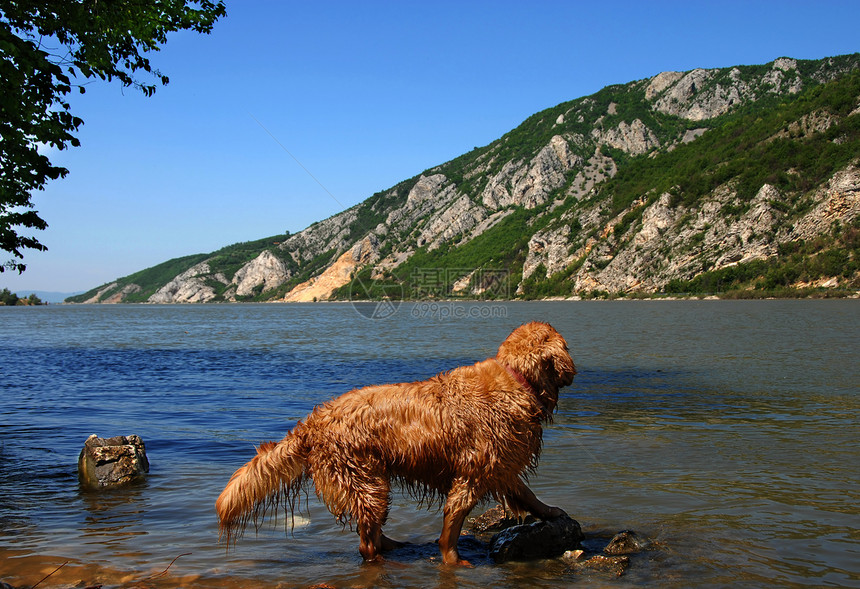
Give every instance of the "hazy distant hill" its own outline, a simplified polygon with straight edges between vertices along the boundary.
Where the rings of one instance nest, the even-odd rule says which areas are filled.
[[[195,302],[271,300],[299,301],[388,296],[414,298],[462,296],[480,298],[632,295],[660,292],[738,292],[755,295],[857,290],[860,171],[860,53],[819,60],[778,59],[765,65],[661,73],[651,78],[617,85],[537,113],[499,139],[409,179],[299,233],[228,246],[216,252],[171,260],[70,299],[75,302]]]
[[[42,291],[26,291],[28,295],[32,292],[44,302],[47,303],[60,303],[70,297],[76,296],[82,293],[70,292]]]
[[[22,298],[27,298],[30,294],[34,295],[44,303],[61,303],[68,298],[82,293],[76,292],[62,292],[35,290],[17,289],[16,295]]]

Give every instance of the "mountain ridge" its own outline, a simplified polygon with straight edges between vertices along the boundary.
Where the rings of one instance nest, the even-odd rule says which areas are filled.
[[[817,60],[778,59],[763,65],[667,72],[625,84],[619,84],[536,113],[497,140],[418,174],[302,231],[229,246],[215,252],[174,259],[71,298],[69,302],[192,302],[356,299],[386,296],[412,298],[528,298],[623,295],[636,296],[659,292],[705,292],[706,286],[769,294],[807,288],[857,290],[858,189],[860,180],[860,53]],[[729,268],[748,269],[728,281]],[[707,274],[723,273],[723,280],[706,281]]]

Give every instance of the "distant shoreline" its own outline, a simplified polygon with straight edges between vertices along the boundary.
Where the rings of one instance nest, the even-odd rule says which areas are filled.
[[[391,299],[401,303],[435,303],[439,304],[460,303],[504,303],[557,302],[610,301],[718,301],[741,300],[831,300],[844,299],[855,300],[860,299],[860,291],[817,291],[809,293],[786,294],[782,296],[772,293],[752,291],[736,291],[718,294],[635,294],[631,295],[611,294],[604,296],[588,296],[552,297],[529,299],[478,299],[457,297],[433,299]],[[200,303],[160,303],[138,302],[104,303],[83,303],[54,302],[50,305],[147,305],[160,304],[183,305],[258,304],[279,304],[300,305],[309,304],[360,303],[364,304],[379,303],[385,299],[337,299],[335,300],[301,301],[268,300],[264,301],[215,301]]]

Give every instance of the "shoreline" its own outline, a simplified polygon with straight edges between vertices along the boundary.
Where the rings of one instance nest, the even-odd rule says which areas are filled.
[[[787,293],[781,296],[771,292],[760,292],[752,290],[741,290],[724,293],[693,294],[689,293],[602,293],[592,295],[574,295],[566,297],[558,296],[539,298],[481,298],[459,297],[422,299],[335,299],[308,301],[262,300],[256,301],[211,301],[195,303],[187,302],[163,303],[135,302],[99,302],[83,303],[69,302],[51,303],[50,306],[99,305],[114,305],[118,304],[141,305],[169,304],[174,305],[261,304],[284,304],[289,305],[355,303],[377,303],[387,300],[393,300],[401,303],[504,303],[610,301],[706,301],[773,300],[860,300],[860,290],[823,291]]]

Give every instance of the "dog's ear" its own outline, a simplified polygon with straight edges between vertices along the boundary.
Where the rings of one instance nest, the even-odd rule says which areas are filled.
[[[500,345],[497,355],[498,359],[521,374],[532,384],[536,384],[543,369],[542,344],[546,338],[545,324],[531,322],[516,328]]]
[[[575,366],[569,353],[566,341],[555,329],[547,324],[548,332],[540,345],[542,376],[558,388],[570,385],[576,372]]]
[[[559,387],[570,385],[577,371],[573,361],[569,353],[567,345],[562,336],[558,335],[557,339],[548,345],[548,349],[551,350],[551,356],[552,368],[556,375],[556,382]]]
[[[531,322],[516,328],[500,347],[497,358],[521,373],[533,384],[542,387],[549,385],[555,388],[569,385],[577,371],[568,352],[566,341],[550,324],[538,322]]]

